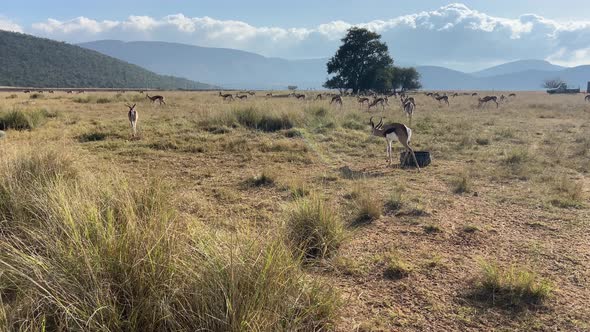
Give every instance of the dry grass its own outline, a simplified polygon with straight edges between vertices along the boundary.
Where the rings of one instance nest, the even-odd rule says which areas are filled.
[[[392,331],[457,330],[547,330],[582,331],[590,328],[590,292],[584,280],[590,280],[588,228],[590,105],[578,97],[525,93],[499,108],[476,109],[476,99],[466,96],[452,98],[450,110],[424,95],[415,95],[418,106],[414,114],[412,144],[416,150],[430,150],[434,163],[420,172],[386,166],[384,141],[369,134],[368,117],[385,116],[385,122],[407,122],[396,102],[383,112],[360,110],[353,98],[345,98],[343,109],[329,107],[326,101],[297,101],[291,98],[251,98],[243,102],[224,102],[213,92],[163,92],[169,105],[160,107],[139,94],[88,93],[81,98],[58,92],[35,100],[24,94],[0,93],[0,119],[15,111],[21,112],[0,141],[2,195],[0,223],[0,262],[11,265],[0,270],[0,330],[169,330],[334,330],[341,331],[372,329]],[[504,280],[532,280],[498,267],[494,297],[509,299],[498,306],[486,296],[484,301],[471,301],[460,294],[485,276],[475,258],[483,256],[503,267],[514,261],[535,265],[535,271],[560,289],[541,299],[542,307],[527,304],[522,312],[511,302],[529,303],[517,294],[544,292],[540,279],[512,283],[514,298],[500,286],[512,284]],[[125,103],[136,103],[140,114],[139,137],[131,137]],[[372,220],[359,228],[348,224],[362,215]],[[386,279],[386,270],[402,278]],[[67,153],[42,154],[38,151],[63,151]],[[394,145],[394,157],[400,152],[400,144]],[[38,154],[37,160],[27,152],[32,149]]]

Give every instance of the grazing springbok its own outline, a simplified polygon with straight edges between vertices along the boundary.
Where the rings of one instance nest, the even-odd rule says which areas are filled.
[[[31,91],[29,90],[24,90],[23,93],[28,94],[26,93],[31,93]]]
[[[341,108],[343,104],[342,99],[343,98],[339,95],[335,95],[337,96],[333,96],[330,102],[330,105],[335,104],[339,104],[339,105]]]
[[[417,161],[413,150],[410,145],[412,130],[406,126],[402,124],[398,123],[394,123],[387,125],[383,125],[383,117],[380,121],[376,126],[373,122],[372,117],[370,119],[370,123],[372,127],[372,135],[379,137],[383,137],[386,141],[387,145],[388,165],[391,165],[392,161],[392,143],[395,141],[399,141],[406,149],[406,151],[409,151],[413,158],[417,168],[420,172],[420,168]],[[405,159],[402,164],[405,164]],[[407,159],[407,153],[406,156]]]
[[[450,106],[448,99],[448,96],[444,95],[442,96],[438,96],[434,98],[439,102],[439,104],[444,101],[445,103],[446,101],[447,106]]]
[[[383,111],[385,108],[386,100],[383,98],[375,98],[368,106],[368,110],[369,110],[373,107],[378,106],[376,105],[381,105]]]
[[[70,94],[74,93],[73,92],[72,90],[69,90],[65,93]]]
[[[293,96],[298,100],[304,100],[306,99],[306,95],[304,94],[294,94]]]
[[[323,100],[323,96],[320,92],[320,94],[318,94],[315,98],[316,102],[318,100]]]
[[[150,102],[154,103],[156,100],[160,102],[159,103],[161,106],[162,104],[166,105],[165,100],[164,102],[164,97],[160,95],[150,96],[148,95],[150,94],[146,94],[146,97],[152,101]]]
[[[474,93],[472,93],[471,96],[473,97],[478,96],[478,93],[476,92]]]
[[[248,95],[244,94],[243,95],[237,94],[236,94],[235,98],[242,100],[243,100],[248,98]]]
[[[515,93],[511,93],[511,95],[510,93],[508,97],[516,97],[516,94]]]
[[[586,101],[590,102],[590,94],[586,96],[585,97],[585,101]]]
[[[272,98],[273,96],[272,92],[266,94],[266,98]]]
[[[133,137],[136,137],[137,131],[138,112],[135,110],[136,104],[132,106],[125,104],[129,109],[128,115],[128,119],[129,119]]]
[[[499,105],[497,101],[497,97],[495,96],[487,96],[483,98],[479,98],[479,101],[478,108],[480,108],[484,105],[491,101],[493,101],[497,106],[498,109]]]
[[[453,93],[452,96],[452,98],[458,97],[460,95],[457,93]]]

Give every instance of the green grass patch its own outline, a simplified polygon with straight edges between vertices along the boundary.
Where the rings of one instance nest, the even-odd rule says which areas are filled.
[[[490,300],[495,305],[506,306],[516,306],[532,304],[541,304],[549,297],[553,290],[551,283],[545,279],[539,278],[535,272],[512,265],[507,268],[502,268],[498,264],[482,261],[481,264],[481,274],[477,282],[477,289],[480,295]]]

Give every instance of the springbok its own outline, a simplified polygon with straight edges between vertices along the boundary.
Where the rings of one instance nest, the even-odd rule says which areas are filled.
[[[138,112],[135,110],[136,104],[132,106],[125,104],[129,109],[128,115],[128,119],[129,119],[133,137],[136,137],[137,131]]]
[[[383,125],[383,117],[380,121],[376,126],[373,122],[372,117],[370,119],[370,123],[372,127],[372,135],[379,137],[383,137],[386,141],[387,145],[388,165],[391,165],[392,161],[392,145],[394,141],[399,141],[406,149],[406,151],[409,151],[412,156],[418,170],[421,171],[419,166],[413,150],[410,145],[412,130],[406,126],[402,124],[398,123],[394,123],[387,125]],[[405,159],[402,164],[405,164]],[[407,153],[406,156],[407,159]]]
[[[372,109],[371,108],[376,106],[380,104],[382,106],[382,110],[386,109],[385,108],[386,100],[383,98],[375,98],[368,106],[368,110]]]
[[[160,95],[150,96],[148,95],[150,94],[146,94],[146,97],[152,101],[150,102],[154,103],[156,100],[160,102],[159,103],[161,106],[162,104],[166,105],[165,100],[164,102],[164,97]]]
[[[232,100],[234,99],[232,94],[222,94],[220,90],[219,95],[219,96],[223,98],[223,100]]]
[[[497,106],[498,109],[499,105],[497,101],[497,97],[495,96],[487,96],[483,98],[479,98],[479,101],[478,108],[480,108],[485,104],[486,104],[491,101],[493,101]]]
[[[439,104],[444,101],[445,103],[446,101],[447,106],[450,106],[448,99],[448,96],[445,95],[436,97],[435,98],[439,103]]]
[[[339,105],[341,108],[343,104],[342,97],[339,95],[335,95],[337,96],[333,96],[330,102],[330,105],[335,104],[339,104]]]

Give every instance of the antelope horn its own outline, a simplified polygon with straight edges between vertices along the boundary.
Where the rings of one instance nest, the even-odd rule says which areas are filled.
[[[376,128],[375,127],[374,123],[372,119],[374,118],[372,116],[370,119],[370,123],[372,126],[372,128]]]
[[[383,117],[381,117],[381,119],[377,126],[377,128],[380,128],[383,124]]]

